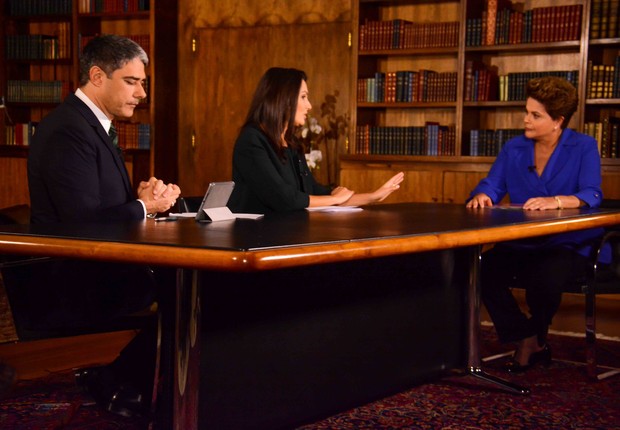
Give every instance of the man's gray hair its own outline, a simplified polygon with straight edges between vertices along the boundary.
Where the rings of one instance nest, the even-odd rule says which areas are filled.
[[[94,37],[84,48],[80,58],[80,79],[79,86],[85,85],[89,80],[89,71],[94,66],[99,66],[109,78],[114,71],[121,68],[130,61],[137,58],[146,66],[148,65],[148,55],[141,46],[129,38],[111,34]]]

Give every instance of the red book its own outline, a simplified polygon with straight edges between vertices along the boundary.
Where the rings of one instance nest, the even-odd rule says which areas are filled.
[[[498,0],[487,0],[486,13],[486,31],[483,43],[483,45],[495,45],[495,36],[497,15],[498,5]]]
[[[569,34],[570,40],[576,40],[580,39],[581,28],[582,14],[582,5],[578,4],[571,7],[573,12],[572,14],[572,22],[569,26],[570,29]]]

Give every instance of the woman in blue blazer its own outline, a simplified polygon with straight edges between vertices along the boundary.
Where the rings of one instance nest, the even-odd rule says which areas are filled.
[[[501,150],[488,175],[472,192],[467,204],[468,208],[482,208],[498,204],[508,194],[511,204],[521,205],[523,210],[560,210],[565,208],[598,207],[602,201],[600,157],[595,139],[566,127],[577,107],[578,98],[575,86],[561,78],[549,76],[530,80],[526,87],[527,100],[524,122],[524,134],[508,141]],[[590,253],[592,241],[603,232],[599,229],[595,229],[499,244],[483,254],[481,276],[482,299],[492,319],[501,342],[516,342],[516,354],[505,364],[508,372],[523,372],[536,363],[550,364],[551,352],[546,342],[548,328],[560,304],[563,286],[586,273],[587,258]],[[528,314],[523,313],[509,288],[517,286],[525,289]]]

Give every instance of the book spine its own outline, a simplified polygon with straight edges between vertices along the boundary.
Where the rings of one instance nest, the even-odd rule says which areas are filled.
[[[495,45],[495,36],[497,17],[498,0],[487,0],[486,9],[486,31],[484,41],[484,45]]]
[[[602,2],[605,0],[592,0],[591,5],[590,28],[590,39],[596,39],[601,37],[601,16]]]

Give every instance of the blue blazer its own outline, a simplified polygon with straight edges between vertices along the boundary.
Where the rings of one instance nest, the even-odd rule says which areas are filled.
[[[70,94],[61,105],[56,108],[36,126],[29,153],[28,164],[28,177],[33,223],[45,223],[75,221],[138,220],[145,218],[142,204],[137,201],[122,157],[95,115],[76,95]]]
[[[509,140],[502,148],[487,177],[481,181],[471,193],[470,200],[475,194],[483,193],[489,196],[495,205],[508,193],[511,203],[523,204],[531,197],[551,197],[557,195],[574,195],[591,207],[599,207],[603,198],[601,187],[601,164],[596,140],[590,136],[576,132],[571,129],[565,129],[541,176],[538,175],[534,167],[534,142],[522,135]],[[591,251],[591,245],[603,232],[602,228],[579,231],[510,242],[506,245],[522,248],[539,248],[560,246],[572,249],[587,257]],[[600,262],[608,263],[610,258],[609,249],[603,249]]]
[[[557,195],[575,195],[591,207],[598,207],[603,199],[601,187],[601,163],[596,140],[589,136],[570,129],[565,129],[555,150],[549,160],[541,176],[536,173],[534,166],[534,142],[522,135],[509,140],[502,148],[487,177],[481,181],[471,194],[470,198],[479,193],[487,194],[494,203],[499,203],[507,193],[511,202],[521,204],[533,197],[549,197]]]

